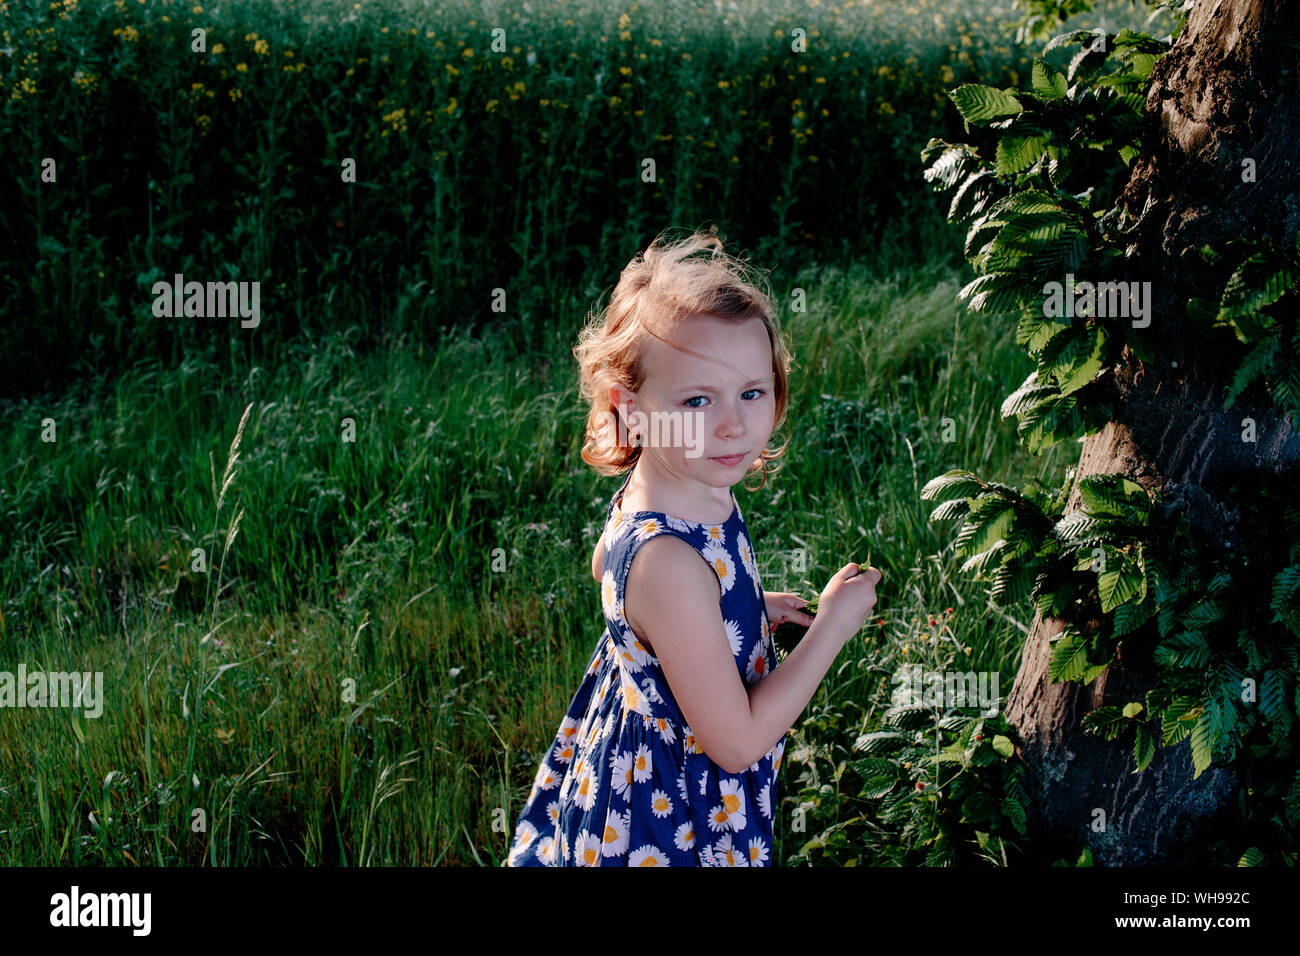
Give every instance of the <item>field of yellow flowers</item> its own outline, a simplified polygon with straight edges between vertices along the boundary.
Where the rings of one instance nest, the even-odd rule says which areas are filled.
[[[153,352],[200,347],[204,332],[157,323],[148,312],[148,285],[177,271],[263,281],[265,311],[278,319],[258,333],[268,346],[324,323],[407,330],[485,319],[489,288],[512,287],[511,311],[541,321],[563,288],[584,288],[615,259],[665,226],[717,222],[727,236],[807,258],[859,247],[927,198],[919,180],[918,147],[957,121],[943,91],[966,81],[1016,84],[1030,61],[1003,27],[1012,10],[995,2],[674,2],[604,5],[593,0],[437,3],[238,0],[209,9],[202,0],[11,2],[0,3],[0,163],[23,172],[0,220],[0,321],[22,328],[0,371],[18,384],[36,367],[73,373]],[[355,161],[355,183],[340,175],[346,159]]]

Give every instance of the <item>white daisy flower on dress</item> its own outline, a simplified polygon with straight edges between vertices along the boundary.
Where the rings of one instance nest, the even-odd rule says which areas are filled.
[[[637,665],[636,669],[640,669],[654,657],[646,647],[637,637],[635,633],[629,629],[626,633],[619,652],[626,660],[629,653]]]
[[[554,836],[548,836],[541,839],[538,843],[536,852],[539,859],[545,864],[549,866],[555,865],[557,848],[556,841]]]
[[[677,782],[682,801],[685,803],[689,802],[689,797],[687,781],[684,771],[678,777]]]
[[[606,857],[618,856],[626,853],[628,845],[628,833],[630,825],[630,811],[626,814],[620,814],[611,810],[607,814],[605,827],[602,837],[602,854]]]
[[[516,846],[521,849],[525,849],[531,845],[533,841],[538,836],[538,832],[536,828],[531,822],[524,820],[519,825],[516,836]]]
[[[547,807],[547,813],[553,824],[558,824],[559,816],[559,806],[558,801],[552,801]]]
[[[764,840],[759,837],[754,837],[749,840],[749,863],[752,865],[760,865],[766,862],[769,858],[768,847]]]
[[[572,761],[576,753],[576,747],[574,743],[570,742],[564,743],[557,743],[551,755],[556,761],[567,764]]]
[[[662,818],[671,815],[672,811],[672,802],[668,794],[660,789],[655,789],[651,795],[651,809],[655,816]]]
[[[653,718],[653,724],[663,742],[667,744],[672,744],[676,739],[676,734],[670,721],[662,717],[657,718]]]
[[[663,531],[665,526],[658,518],[652,517],[639,520],[635,525],[633,532],[635,541],[643,541]]]
[[[578,837],[574,849],[575,862],[577,866],[600,866],[602,854],[600,838],[594,834],[584,831]]]
[[[624,704],[626,709],[646,716],[650,715],[649,703],[644,696],[630,680],[624,678],[622,682],[622,691]]]
[[[785,738],[783,737],[774,748],[773,767],[774,774],[778,770],[782,761],[785,748]]]
[[[749,681],[753,683],[765,677],[770,669],[764,642],[760,641],[755,643],[754,647],[749,656],[746,673]]]
[[[579,725],[577,720],[570,716],[566,716],[563,720],[556,734],[556,740],[560,743],[572,742],[576,740]]]
[[[712,848],[715,865],[735,867],[745,867],[749,866],[747,856],[737,847],[733,846],[732,834],[728,833],[722,836]]]
[[[602,725],[601,738],[603,740],[611,738],[616,731],[620,714],[616,708],[611,710]]]
[[[724,619],[724,624],[726,633],[730,646],[733,658],[741,656],[743,644],[743,634],[741,630],[739,622],[731,619]]]
[[[707,542],[720,547],[725,545],[726,539],[725,533],[722,527],[718,525],[704,526],[706,543]]]
[[[595,803],[596,797],[597,782],[589,769],[585,769],[577,776],[573,796],[574,802],[585,810],[591,810]]]
[[[751,546],[746,535],[742,532],[737,535],[737,548],[739,552],[741,563],[750,579],[757,579],[757,571]]]
[[[617,653],[621,663],[630,672],[638,672],[642,670],[644,664],[649,658],[643,651],[639,654],[632,648],[632,641],[625,638],[619,645]],[[638,641],[636,646],[640,646]]]
[[[639,745],[633,763],[634,778],[638,782],[644,782],[650,780],[652,776],[652,756],[650,750],[644,745]]]
[[[533,788],[540,790],[548,790],[559,785],[563,776],[554,770],[547,761],[543,761],[535,777]]]
[[[633,771],[632,767],[633,755],[629,750],[621,753],[615,753],[612,759],[612,786],[615,794],[625,801],[629,800],[629,790],[633,781]]]
[[[731,589],[736,577],[735,563],[729,552],[725,548],[709,542],[701,549],[701,553],[704,558],[713,568],[720,582],[721,594],[725,595]]]
[[[696,525],[690,522],[672,515],[665,515],[665,522],[666,526],[674,530],[686,533],[691,532]]]
[[[695,835],[692,823],[686,822],[677,827],[675,835],[675,844],[678,849],[684,851],[692,849],[695,843]]]
[[[699,784],[699,792],[701,796],[707,796],[707,787],[709,776],[708,770],[704,770],[701,774]]]
[[[745,814],[745,802],[742,784],[734,778],[728,778],[720,781],[720,791],[722,795],[722,803],[728,815]]]
[[[657,847],[647,844],[633,851],[629,857],[628,865],[637,867],[668,866],[668,859]]]
[[[601,586],[602,610],[607,620],[621,623],[624,619],[623,614],[624,602],[618,595],[616,582],[613,572],[606,569],[603,574]]]
[[[710,810],[709,825],[714,831],[729,830],[742,830],[746,825],[746,818],[743,795],[739,783],[733,780],[721,780],[722,802]]]
[[[758,794],[757,801],[760,811],[765,818],[772,818],[771,799],[771,785],[766,783]]]

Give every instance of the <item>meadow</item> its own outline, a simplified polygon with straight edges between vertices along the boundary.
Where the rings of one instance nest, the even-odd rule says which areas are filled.
[[[583,417],[571,349],[583,320],[632,254],[664,226],[717,222],[730,245],[766,268],[795,358],[784,468],[759,491],[738,490],[766,589],[814,594],[849,559],[885,571],[877,616],[846,648],[789,739],[778,819],[802,811],[807,830],[777,829],[776,865],[999,861],[966,827],[924,841],[908,825],[861,819],[853,742],[878,727],[899,665],[999,672],[1006,693],[1031,613],[1006,614],[956,570],[948,527],[931,525],[919,488],[955,466],[1014,480],[1058,472],[1074,446],[1029,459],[998,406],[1030,370],[1010,325],[966,314],[954,297],[968,277],[957,236],[921,184],[917,150],[955,121],[943,91],[967,79],[1016,84],[1029,61],[1001,26],[1012,11],[998,3],[594,5],[233,4],[221,7],[120,0],[97,9],[65,3],[0,3],[0,162],[32,170],[0,212],[0,310],[7,333],[0,418],[0,669],[103,671],[104,716],[27,709],[0,711],[0,863],[52,865],[497,865],[544,750],[603,627],[589,560],[617,480],[599,477],[578,458]],[[263,327],[154,317],[148,285],[176,273],[266,279]],[[39,181],[39,156],[58,153],[60,189]],[[918,814],[933,814],[932,794],[899,790]],[[794,28],[807,30],[809,63],[788,53]],[[206,53],[186,53],[195,24],[208,28]],[[340,182],[339,160],[358,158],[358,182]],[[641,181],[640,158],[656,157],[659,181]],[[507,288],[509,308],[492,313],[489,291]],[[506,52],[490,52],[494,26],[506,28]]]

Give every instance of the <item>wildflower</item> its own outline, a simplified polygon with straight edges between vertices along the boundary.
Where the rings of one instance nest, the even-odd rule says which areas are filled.
[[[243,73],[248,71],[248,67],[247,63],[242,62],[237,64],[235,68],[237,72]]]
[[[258,39],[254,45],[254,52],[260,55],[269,55],[269,44],[263,39]]]

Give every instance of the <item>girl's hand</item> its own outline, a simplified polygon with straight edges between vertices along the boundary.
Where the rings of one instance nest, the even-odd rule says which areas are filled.
[[[774,629],[784,621],[804,627],[812,626],[813,617],[801,610],[808,602],[797,594],[786,592],[771,592],[763,591],[765,608],[770,628]]]
[[[819,596],[817,612],[819,619],[833,620],[846,641],[859,631],[876,603],[876,584],[882,580],[882,573],[874,567],[864,567],[851,562],[833,576]]]

